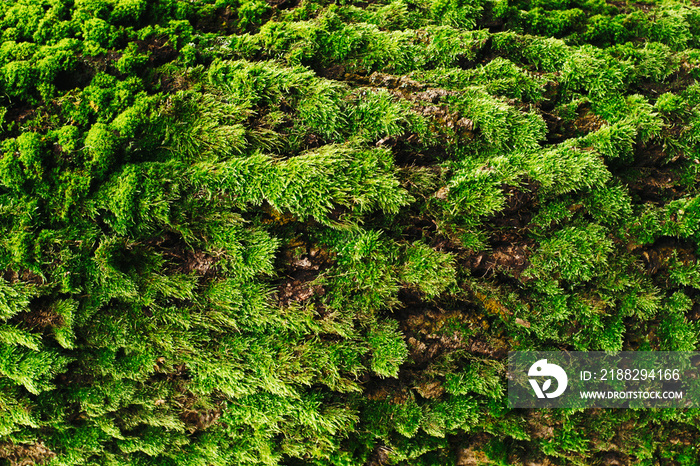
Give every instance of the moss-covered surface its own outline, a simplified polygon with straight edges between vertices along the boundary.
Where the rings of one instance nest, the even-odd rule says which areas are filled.
[[[7,0],[0,4],[0,465],[231,465],[697,465],[700,417],[694,410],[513,410],[506,408],[505,358],[509,350],[695,350],[700,330],[700,82],[700,9],[692,4],[588,0],[388,0],[332,3],[326,0]]]

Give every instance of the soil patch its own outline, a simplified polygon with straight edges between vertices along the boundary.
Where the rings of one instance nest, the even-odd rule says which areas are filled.
[[[5,125],[11,122],[16,122],[14,123],[20,124],[24,123],[33,118],[36,114],[37,110],[37,106],[32,106],[28,104],[9,107],[4,117]]]
[[[465,265],[471,270],[474,277],[479,278],[488,278],[492,277],[499,271],[511,271],[515,277],[519,278],[521,274],[530,264],[528,258],[531,253],[531,246],[525,245],[502,244],[488,252],[481,252],[471,257],[467,260]]]
[[[167,269],[170,274],[174,273],[189,274],[193,272],[199,275],[210,279],[217,271],[216,264],[219,260],[218,256],[203,251],[193,250],[174,234],[167,233],[161,237],[146,243],[158,248],[168,260],[168,264]]]
[[[192,433],[204,430],[213,425],[217,422],[221,415],[222,411],[219,407],[218,409],[202,410],[185,410],[180,417],[187,427],[191,434]]]
[[[31,444],[16,444],[12,442],[0,443],[0,459],[4,459],[8,461],[10,466],[27,466],[39,464],[43,464],[54,458],[56,454],[44,445],[42,441]]]
[[[641,203],[651,202],[655,204],[662,204],[670,200],[682,197],[685,193],[683,189],[676,186],[680,178],[676,170],[672,167],[668,167],[663,169],[647,168],[640,168],[633,171],[634,175],[630,176],[630,180],[627,185],[629,192],[633,199]]]
[[[533,184],[527,184],[523,189],[513,186],[504,186],[503,191],[507,195],[505,208],[484,222],[489,232],[489,243],[490,249],[478,252],[467,257],[462,263],[472,271],[472,275],[478,278],[489,278],[494,276],[499,272],[511,273],[516,279],[520,279],[522,273],[530,264],[528,259],[535,245],[534,241],[525,237],[528,225],[538,207],[536,192],[538,187]]]
[[[653,104],[657,97],[668,92],[676,94],[680,93],[696,81],[692,74],[695,67],[691,64],[684,61],[680,65],[677,71],[673,73],[661,82],[652,81],[648,78],[638,83],[632,91],[632,93],[640,93],[648,97]],[[649,5],[644,5],[645,8],[649,9]]]
[[[527,227],[533,216],[538,209],[537,194],[538,185],[532,182],[528,182],[521,187],[506,185],[502,186],[502,191],[506,196],[506,202],[503,209],[485,221],[487,225],[495,229],[503,229],[510,228],[520,230]],[[505,238],[498,238],[502,241]]]
[[[333,263],[327,252],[317,247],[306,244],[299,248],[287,249],[281,254],[284,266],[283,277],[277,288],[277,298],[280,306],[287,306],[293,302],[305,302],[315,296],[323,296],[326,292],[322,285],[315,283],[315,280],[322,271],[328,269]]]
[[[16,325],[29,331],[47,332],[54,328],[64,325],[64,318],[55,312],[51,306],[52,302],[48,297],[40,297],[32,300],[29,304],[29,311],[25,312],[21,312],[13,316],[8,322],[12,325]]]
[[[644,265],[647,274],[652,275],[656,275],[660,273],[667,275],[669,268],[669,259],[675,253],[679,261],[684,263],[697,261],[697,257],[695,253],[696,247],[692,241],[669,237],[661,237],[651,245],[634,247],[630,252],[641,260]]]
[[[286,10],[296,8],[301,2],[301,0],[266,0],[266,3],[276,9],[282,10]]]
[[[456,449],[456,466],[478,466],[484,464],[488,464],[488,457],[484,451],[489,441],[493,436],[487,433],[480,433],[466,437],[462,440],[458,441],[458,445]]]
[[[152,37],[146,40],[140,40],[136,41],[139,53],[149,53],[149,68],[155,68],[173,60],[177,57],[178,54],[176,49],[166,42],[168,42],[169,38],[165,36],[159,36],[155,37]]]
[[[73,70],[62,70],[58,72],[54,80],[57,91],[68,91],[74,89],[86,87],[91,81],[95,73],[95,69],[85,60],[79,57],[78,62]]]
[[[236,26],[237,15],[235,10],[232,10],[230,6],[225,7],[210,11],[208,15],[198,17],[194,28],[208,33],[217,32],[227,35],[233,34],[238,29]]]
[[[571,138],[581,136],[598,130],[607,122],[592,112],[591,103],[584,103],[579,106],[576,111],[577,116],[573,119],[564,118],[558,115],[543,110],[541,114],[548,128],[547,137],[548,144],[557,144]]]
[[[45,283],[44,279],[40,276],[26,269],[18,272],[11,269],[7,269],[2,273],[2,278],[6,281],[12,283],[20,282],[29,283],[36,285],[41,285]]]
[[[373,450],[368,460],[365,464],[365,466],[379,466],[389,464],[389,455],[392,449],[382,444],[377,444]]]

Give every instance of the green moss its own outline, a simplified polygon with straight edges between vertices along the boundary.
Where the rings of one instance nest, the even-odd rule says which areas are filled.
[[[700,136],[698,69],[700,9],[687,3],[610,3],[601,0],[381,1],[375,3],[343,1],[14,0],[0,3],[0,439],[0,463],[217,465],[494,464],[595,464],[612,459],[633,465],[669,461],[693,465],[697,418],[693,410],[520,412],[507,407],[505,354],[518,349],[691,351],[697,347]]]

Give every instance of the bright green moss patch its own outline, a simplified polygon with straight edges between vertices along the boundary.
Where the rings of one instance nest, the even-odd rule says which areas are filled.
[[[585,1],[455,0],[358,2],[230,0],[16,0],[0,4],[0,464],[99,465],[265,465],[696,464],[697,416],[691,411],[624,410],[525,412],[507,409],[505,361],[511,350],[696,350],[699,336],[700,144],[700,10],[692,4]]]

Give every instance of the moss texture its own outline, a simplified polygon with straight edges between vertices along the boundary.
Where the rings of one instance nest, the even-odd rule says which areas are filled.
[[[8,0],[0,3],[0,464],[217,466],[238,465],[697,465],[700,417],[696,410],[511,410],[506,403],[506,355],[511,350],[696,350],[700,328],[700,11],[693,3],[560,0],[338,0]]]

